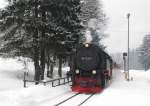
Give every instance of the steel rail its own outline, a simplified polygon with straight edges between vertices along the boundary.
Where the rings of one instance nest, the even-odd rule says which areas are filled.
[[[95,95],[93,94],[92,94],[88,97],[77,106],[81,106],[83,104],[93,96]]]
[[[76,96],[80,94],[81,93],[78,93],[62,101],[55,105],[53,106],[58,106],[62,104]]]

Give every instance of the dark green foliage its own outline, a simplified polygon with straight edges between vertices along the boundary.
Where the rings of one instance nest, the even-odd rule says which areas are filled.
[[[100,15],[98,11],[98,5],[94,6],[93,3],[97,3],[94,1],[92,4],[92,0],[88,0],[88,5],[86,6],[92,8],[84,8],[89,10],[87,11],[82,8],[82,4],[80,4],[80,0],[17,0],[9,4],[6,8],[0,11],[0,29],[1,33],[0,41],[1,45],[0,50],[0,55],[4,57],[18,57],[18,56],[31,58],[34,62],[35,68],[35,80],[40,80],[40,74],[42,80],[43,78],[45,68],[45,64],[50,64],[50,57],[59,57],[60,68],[62,63],[73,50],[76,46],[79,41],[80,37],[82,36],[81,32],[86,28],[82,26],[81,23],[85,23],[88,24],[88,22],[91,18],[95,18],[102,23],[104,22],[103,13]],[[96,35],[96,40],[101,39],[101,38],[97,37],[97,33],[93,33]],[[59,70],[59,74],[61,77],[61,69]],[[85,15],[89,11],[89,15]],[[87,18],[85,22],[84,17]],[[84,18],[81,18],[82,15]]]
[[[42,76],[43,80],[43,76],[47,59],[48,55],[57,55],[58,57],[65,58],[65,52],[71,52],[72,50],[78,42],[80,34],[80,31],[82,27],[80,24],[80,20],[78,16],[80,12],[80,0],[19,0],[10,4],[4,9],[0,11],[0,29],[2,33],[2,36],[0,37],[1,43],[0,54],[3,56],[10,57],[14,57],[19,56],[31,58],[34,62],[35,68],[35,80],[40,80],[40,73]]]
[[[77,43],[77,39],[80,34],[80,31],[82,27],[80,24],[80,19],[79,21],[78,15],[80,12],[80,0],[35,0],[37,1],[31,0],[19,0],[18,2],[14,2],[14,3],[6,7],[6,9],[1,11],[1,23],[0,28],[1,32],[5,32],[5,33],[1,39],[8,42],[8,41],[13,42],[12,38],[16,40],[13,44],[17,42],[17,38],[21,39],[30,38],[30,41],[33,37],[33,31],[36,27],[37,28],[39,32],[39,37],[43,29],[44,29],[45,36],[45,40],[49,45],[49,40],[52,41],[57,41],[55,42],[50,42],[52,45],[52,43],[56,43],[61,44],[64,40],[65,44],[68,40],[71,44],[70,40],[75,41],[75,43]],[[37,9],[37,13],[38,17],[35,17],[35,10],[34,6],[36,3],[38,7]],[[45,20],[43,22],[42,13],[43,11],[46,12]],[[20,30],[23,37],[24,36],[25,37],[19,38],[19,34],[17,34]],[[40,39],[41,38],[40,36],[39,41],[44,39]],[[14,36],[16,36],[17,37],[15,39]],[[27,42],[23,42],[21,43],[25,43]],[[16,45],[13,46],[16,47]]]

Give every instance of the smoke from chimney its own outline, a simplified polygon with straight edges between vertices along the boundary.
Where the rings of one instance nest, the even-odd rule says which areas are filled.
[[[91,18],[88,23],[88,27],[87,25],[88,28],[85,33],[85,43],[91,43],[93,39],[91,33],[90,29],[91,30],[95,30],[96,28],[96,19],[95,18]]]
[[[85,35],[85,43],[91,43],[92,42],[92,38],[91,33],[89,30],[86,30]]]

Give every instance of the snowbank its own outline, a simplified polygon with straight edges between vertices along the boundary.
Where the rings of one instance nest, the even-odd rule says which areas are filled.
[[[23,73],[22,68],[23,70],[23,65],[20,63],[15,59],[6,59],[0,58],[0,91],[9,90],[17,89],[18,88],[22,88],[23,84],[22,80],[18,80],[23,76]]]
[[[50,100],[55,98],[70,91],[71,91],[68,86],[63,86],[55,88],[56,87],[52,88],[50,86],[36,85],[38,86],[34,86],[27,88],[17,90],[13,90],[9,91],[0,92],[0,106],[39,106],[43,103],[45,103],[45,101],[50,101]]]
[[[17,71],[15,70],[21,70],[23,67],[24,66],[15,59],[6,59],[0,58],[0,71],[8,70],[11,71],[15,71],[13,70]]]
[[[150,86],[150,82],[147,81],[150,81],[150,71],[145,72],[145,71],[130,70],[130,76],[134,77],[133,78],[133,81],[128,81],[124,80],[124,76],[121,72],[117,72],[116,77],[114,81],[105,91],[100,94],[98,94],[91,99],[85,104],[82,106],[150,106],[150,100],[149,102],[150,96],[150,91],[149,93]]]
[[[61,96],[64,95],[72,94],[71,90],[69,85],[67,85],[56,87],[51,87],[48,83],[47,86],[39,85],[33,85],[27,88],[23,88],[23,81],[15,76],[21,75],[23,71],[22,72],[23,67],[21,63],[19,63],[15,60],[8,60],[0,59],[0,83],[1,81],[0,88],[0,106],[53,106],[50,102],[54,100],[53,104],[54,103],[57,102],[57,98],[63,97]],[[133,77],[133,81],[126,81],[124,77],[124,74],[119,70],[117,70],[113,72],[114,76],[113,75],[113,80],[109,87],[108,87],[101,93],[94,96],[84,104],[82,105],[85,106],[150,106],[150,100],[149,102],[150,96],[150,91],[149,93],[150,87],[150,71],[144,71],[130,70],[130,77]],[[64,106],[75,106],[73,102],[72,104],[66,105]],[[64,72],[66,69],[70,70],[67,68],[64,68]],[[78,98],[81,99],[83,98]]]

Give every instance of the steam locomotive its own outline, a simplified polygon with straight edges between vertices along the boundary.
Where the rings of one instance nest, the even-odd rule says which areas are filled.
[[[113,62],[110,56],[99,47],[93,44],[89,44],[88,43],[84,44],[81,44],[78,46],[76,51],[74,55],[72,60],[73,60],[71,65],[72,87],[72,91],[82,93],[96,93],[100,92],[105,88],[109,81],[112,77],[112,64]]]

